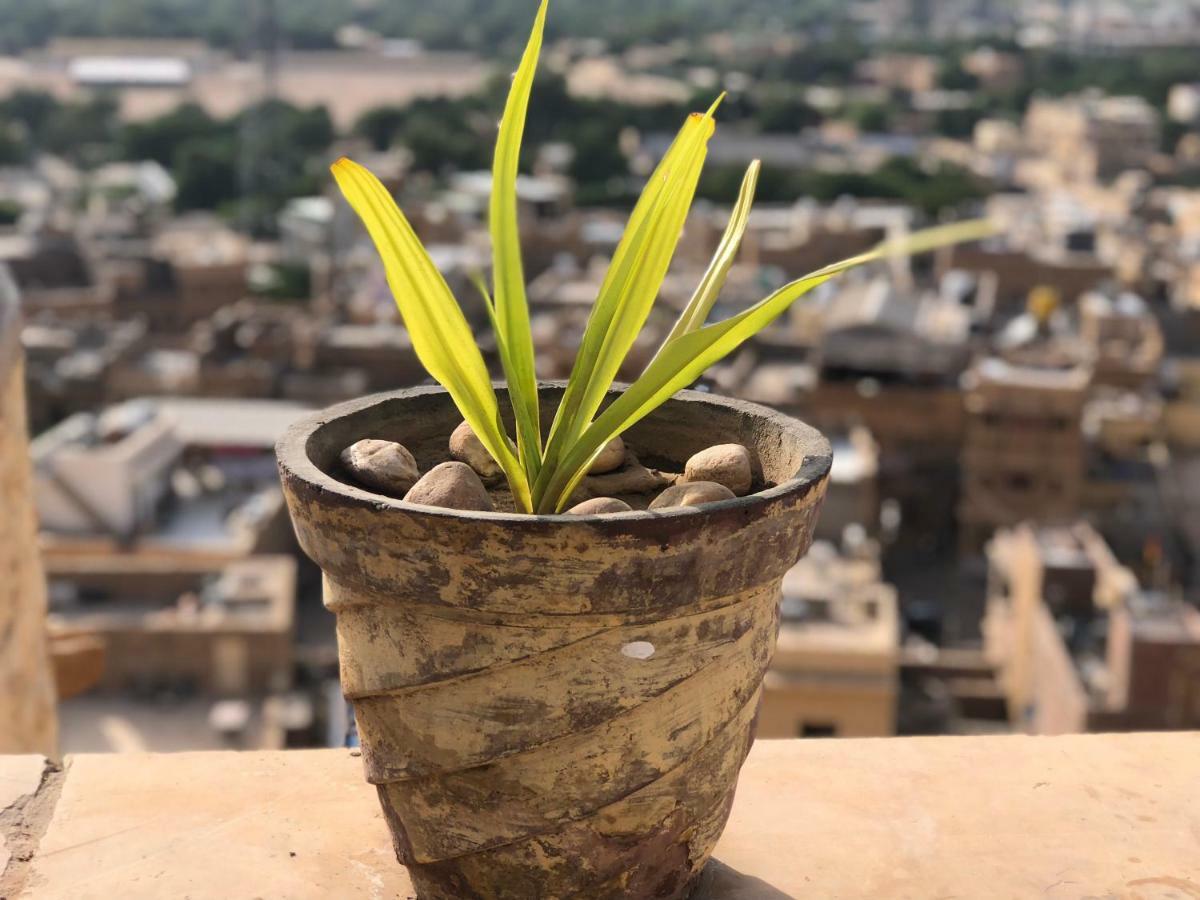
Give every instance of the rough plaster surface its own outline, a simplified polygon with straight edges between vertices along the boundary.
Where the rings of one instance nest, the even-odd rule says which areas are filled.
[[[729,824],[701,884],[703,900],[958,898],[1006,900],[1030,897],[1120,900],[1194,900],[1200,896],[1200,733],[1089,736],[791,741],[759,741],[745,764]],[[394,857],[374,791],[362,782],[361,760],[344,750],[71,757],[59,799],[41,814],[50,819],[19,898],[54,900],[264,897],[321,900],[329,897],[412,898],[412,885]],[[0,799],[28,790],[41,764],[0,757]]]
[[[0,753],[39,753],[54,757],[58,751],[53,676],[49,661],[46,631],[46,599],[44,578],[38,551],[25,412],[23,367],[11,347],[9,360],[0,352]],[[0,307],[0,332],[5,330],[4,309]],[[1,343],[12,338],[0,333]]]
[[[34,755],[0,757],[0,877],[4,873],[12,857],[16,841],[12,840],[18,827],[27,799],[37,792],[44,768],[44,758]]]

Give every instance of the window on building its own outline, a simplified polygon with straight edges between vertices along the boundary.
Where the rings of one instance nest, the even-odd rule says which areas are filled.
[[[837,737],[837,728],[835,724],[830,722],[815,722],[803,721],[798,724],[797,732],[797,736],[801,738],[816,738]]]
[[[1029,475],[1022,473],[1011,473],[1008,479],[1008,486],[1010,490],[1020,492],[1028,492],[1032,487],[1032,480]]]

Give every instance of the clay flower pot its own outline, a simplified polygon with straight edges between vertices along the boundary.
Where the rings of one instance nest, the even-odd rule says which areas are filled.
[[[691,454],[714,443],[739,442],[751,449],[764,491],[698,508],[584,517],[465,512],[415,506],[368,492],[341,480],[337,459],[342,448],[367,436],[402,441],[425,469],[447,458],[447,437],[461,418],[441,388],[419,388],[355,400],[311,416],[292,426],[277,447],[284,490],[302,548],[325,571],[325,606],[336,614],[343,689],[355,708],[367,780],[376,786],[397,854],[423,898],[681,898],[691,890],[726,822],[741,765],[752,741],[762,682],[776,640],[780,578],[809,546],[831,461],[830,446],[813,428],[756,405],[684,391],[624,435],[644,461],[681,463]],[[549,422],[562,388],[543,387],[544,421]]]

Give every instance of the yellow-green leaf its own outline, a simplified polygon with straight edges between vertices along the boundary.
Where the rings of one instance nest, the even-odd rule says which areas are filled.
[[[677,337],[697,329],[704,324],[725,282],[730,268],[738,252],[747,224],[761,167],[760,161],[754,160],[748,168],[739,191],[738,197],[725,231],[714,253],[713,257],[696,290],[665,340],[664,345]]]
[[[473,333],[452,293],[386,188],[365,168],[343,157],[331,167],[341,191],[363,221],[385,265],[388,282],[413,343],[414,351],[429,374],[444,386],[475,433],[506,474],[518,508],[531,512],[532,502],[528,480],[501,422],[497,400],[488,372]]]
[[[667,343],[643,374],[599,415],[564,457],[546,488],[539,509],[561,510],[593,460],[608,441],[642,419],[681,389],[692,383],[709,367],[773,321],[798,299],[816,287],[848,269],[893,254],[925,252],[942,246],[983,237],[992,233],[992,226],[986,222],[970,222],[934,228],[881,244],[871,251],[825,267],[788,284],[750,308],[727,319],[678,336]]]
[[[720,99],[704,114],[691,115],[646,185],[619,245],[589,318],[582,342],[549,436],[541,477],[534,484],[535,508],[543,509],[549,501],[544,492],[567,448],[574,444],[592,419],[648,316],[674,254],[694,194],[714,126],[713,115]]]
[[[515,418],[520,461],[530,481],[536,478],[541,464],[541,439],[535,363],[520,245],[516,185],[521,143],[533,81],[541,47],[548,0],[542,0],[526,48],[514,76],[501,122],[495,150],[489,210],[489,223],[492,243],[495,304],[494,325]]]

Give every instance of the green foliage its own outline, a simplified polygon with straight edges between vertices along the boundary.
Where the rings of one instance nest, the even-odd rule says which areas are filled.
[[[574,153],[568,172],[577,185],[606,185],[629,174],[628,162],[614,139],[614,132],[607,122],[585,119],[572,129],[570,140]]]
[[[1057,95],[1076,92],[1089,88],[1097,88],[1109,94],[1130,94],[1142,97],[1155,106],[1164,107],[1171,86],[1177,83],[1194,81],[1198,75],[1195,47],[1158,48],[1151,52],[1088,55],[1055,50],[1030,53],[1026,59],[1026,81],[1042,93]]]
[[[961,109],[948,109],[939,111],[935,117],[934,130],[941,135],[958,138],[970,138],[978,121],[986,116],[987,110],[981,106],[977,105]]]
[[[943,60],[938,75],[938,82],[940,87],[947,90],[976,90],[979,86],[979,78],[963,69],[960,56],[952,56],[951,58]]]
[[[284,43],[303,48],[331,47],[338,27],[355,22],[389,36],[418,39],[432,47],[481,49],[516,45],[524,36],[520,30],[530,7],[527,0],[395,0],[365,3],[361,0],[276,0],[277,28]],[[0,49],[17,50],[63,36],[201,37],[219,46],[237,48],[243,45],[250,26],[246,0],[0,0]],[[559,0],[555,8],[558,33],[602,37],[622,46],[726,30],[734,32],[779,27],[800,28],[827,18],[840,7],[832,0],[755,0],[735,6],[702,0],[604,0]]]
[[[5,226],[9,226],[15,224],[20,218],[23,213],[22,207],[17,202],[6,200],[0,200],[0,225]]]
[[[334,128],[324,107],[300,108],[278,101],[256,105],[231,118],[215,121],[197,106],[184,106],[160,118],[127,126],[121,141],[128,159],[154,158],[170,168],[177,182],[176,208],[180,210],[213,209],[234,210],[243,223],[256,232],[270,232],[276,212],[292,197],[316,192],[319,187],[318,175],[320,159],[334,139]],[[254,161],[253,181],[243,185],[240,165],[245,159]]]
[[[308,300],[312,294],[312,280],[310,268],[306,265],[287,262],[277,262],[257,272],[253,272],[248,285],[249,292],[255,295],[274,300]]]
[[[175,206],[179,211],[213,209],[237,199],[239,190],[236,149],[233,141],[226,137],[215,136],[186,142],[178,148],[173,157],[173,169],[177,184]]]
[[[874,103],[864,103],[850,107],[847,111],[847,118],[854,123],[860,131],[868,133],[877,133],[889,131],[892,119],[892,110],[883,105]]]
[[[59,155],[84,167],[94,166],[112,159],[112,151],[119,129],[116,100],[109,94],[100,94],[84,101],[58,105],[46,119],[39,134],[34,138],[38,149]]]
[[[798,197],[807,197],[828,203],[844,195],[868,199],[892,199],[912,205],[932,216],[987,197],[987,186],[967,170],[945,162],[928,171],[907,158],[895,157],[871,173],[794,170],[764,166],[759,180],[758,195],[762,201],[776,203],[792,202]],[[741,174],[737,168],[727,166],[715,168],[705,173],[698,195],[716,202],[731,202],[737,197]]]
[[[336,134],[325,107],[301,108],[279,101],[256,105],[226,119],[215,119],[197,104],[184,104],[159,117],[144,121],[121,123],[113,96],[103,93],[83,101],[62,103],[49,94],[20,90],[0,102],[0,120],[9,126],[0,130],[0,165],[31,161],[37,152],[52,152],[86,168],[116,159],[157,161],[171,172],[177,183],[176,207],[180,210],[233,210],[254,231],[269,231],[280,206],[295,196],[317,192],[320,186],[323,157]],[[252,182],[242,185],[240,163],[251,159],[255,165]]]
[[[1168,118],[1163,124],[1161,139],[1161,149],[1167,153],[1174,153],[1180,140],[1191,131],[1188,125]]]
[[[229,128],[224,128],[201,107],[193,103],[187,103],[157,118],[141,122],[134,122],[126,125],[121,134],[119,151],[122,158],[132,160],[154,160],[165,166],[172,166],[181,146],[199,141],[206,141],[219,131],[229,132]]]
[[[28,149],[20,134],[11,126],[7,126],[0,122],[0,166],[18,165],[26,161],[28,154]]]
[[[577,358],[544,445],[541,440],[531,337],[518,240],[515,182],[546,9],[543,1],[507,99],[496,146],[489,216],[493,251],[494,301],[480,279],[479,284],[506,375],[517,428],[517,442],[509,438],[483,359],[463,312],[386,188],[364,168],[344,158],[332,166],[336,182],[363,221],[382,258],[392,291],[422,364],[447,389],[465,419],[505,473],[518,510],[539,513],[560,512],[593,461],[609,440],[634,424],[776,318],[805,293],[843,271],[889,253],[922,251],[985,233],[978,223],[932,230],[803,276],[743,312],[719,322],[706,324],[745,229],[759,171],[753,163],[740,186],[730,223],[698,288],[659,351],[640,377],[602,412],[601,407],[622,364],[649,315],[674,254],[701,175],[720,97],[705,114],[690,114],[636,203],[590,314]]]
[[[375,151],[386,151],[395,142],[405,123],[408,113],[407,108],[394,106],[381,106],[369,110],[359,117],[353,128],[355,133],[369,141]]]
[[[776,88],[765,91],[756,104],[753,119],[759,130],[765,133],[778,133],[793,134],[805,128],[817,125],[822,121],[822,115],[804,100],[799,92]]]
[[[437,173],[458,170],[480,169],[488,165],[484,138],[489,128],[494,131],[495,123],[483,117],[481,98],[419,98],[406,107],[383,107],[368,111],[357,122],[354,129],[356,133],[368,139],[377,150],[384,150],[395,145],[405,147],[412,155],[414,168]]]
[[[7,121],[21,126],[28,137],[39,141],[46,131],[47,125],[58,109],[58,101],[50,94],[34,90],[22,89],[12,93],[0,103],[0,115]]]

